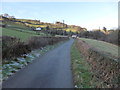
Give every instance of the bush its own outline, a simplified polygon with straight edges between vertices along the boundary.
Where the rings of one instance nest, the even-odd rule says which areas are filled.
[[[28,41],[27,44],[32,48],[30,49],[35,49],[43,47],[47,45],[52,45],[61,41],[69,39],[66,37],[39,37],[33,36],[35,37],[31,37]]]
[[[118,46],[119,42],[118,44],[118,38],[119,34],[118,36],[119,31],[117,30],[107,35],[106,41],[110,43],[117,44]]]
[[[108,42],[114,44],[119,45],[118,41],[119,43],[118,38],[119,38],[118,35],[119,37],[118,33],[119,35],[119,30],[115,30],[115,31],[109,34],[106,34],[100,31],[84,31],[78,34],[79,37],[87,38],[99,40]]]
[[[21,54],[25,54],[31,51],[30,47],[27,45],[24,44],[26,43],[19,41],[21,40],[14,37],[4,36],[2,38],[2,58],[5,59],[17,57],[21,55]]]
[[[65,37],[39,37],[35,36],[30,38],[27,42],[21,42],[20,39],[14,38],[16,37],[3,36],[2,39],[2,58],[5,59],[15,58],[22,55],[23,54],[25,54],[31,52],[31,50],[36,49],[47,46],[48,45],[52,45],[57,43],[61,41],[67,40],[69,38]]]

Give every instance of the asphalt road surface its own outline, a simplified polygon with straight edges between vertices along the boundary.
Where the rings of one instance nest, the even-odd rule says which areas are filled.
[[[68,41],[54,49],[50,51],[44,55],[38,58],[31,63],[27,66],[19,71],[17,73],[13,75],[7,80],[3,82],[3,88],[73,88],[72,74],[71,70],[70,53],[70,48],[74,40],[72,39]]]

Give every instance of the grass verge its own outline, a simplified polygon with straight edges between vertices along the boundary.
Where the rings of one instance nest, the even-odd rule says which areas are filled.
[[[72,46],[71,51],[72,66],[73,77],[74,83],[75,88],[93,88],[94,87],[94,83],[92,81],[92,72],[90,72],[90,66],[85,60],[83,56],[78,50],[75,45],[75,42]]]

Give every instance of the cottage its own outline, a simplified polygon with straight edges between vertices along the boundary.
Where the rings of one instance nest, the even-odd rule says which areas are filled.
[[[77,35],[72,35],[72,38],[77,38]]]
[[[42,29],[43,28],[39,27],[34,30],[38,31],[41,31]]]

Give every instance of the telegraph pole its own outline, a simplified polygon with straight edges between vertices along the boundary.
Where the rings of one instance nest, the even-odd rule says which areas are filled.
[[[63,21],[63,36],[64,34],[64,19]]]
[[[64,19],[63,21],[63,29],[64,27]]]

